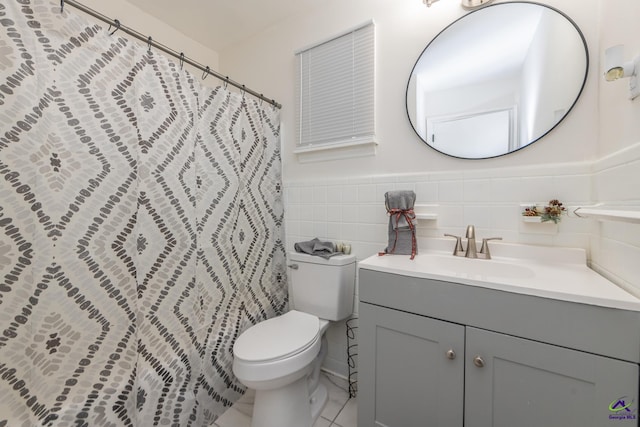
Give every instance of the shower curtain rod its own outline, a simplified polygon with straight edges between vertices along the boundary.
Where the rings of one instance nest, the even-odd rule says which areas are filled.
[[[235,81],[231,80],[228,76],[224,76],[213,70],[185,56],[183,52],[178,52],[168,47],[153,40],[151,36],[147,37],[140,33],[132,29],[121,24],[118,19],[112,19],[74,0],[60,0],[61,12],[67,4],[76,8],[106,23],[116,29],[110,33],[111,35],[120,30],[129,35],[143,42],[147,43],[149,47],[153,47],[175,58],[179,59],[181,64],[186,63],[202,71],[203,71],[203,80],[210,74],[219,79],[240,89],[244,92],[248,93],[280,109],[282,106],[273,99],[269,99],[262,94],[256,92]]]

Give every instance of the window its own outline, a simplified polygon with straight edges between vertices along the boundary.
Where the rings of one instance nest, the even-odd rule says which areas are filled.
[[[297,94],[297,130],[298,142],[296,151],[301,162],[375,154],[375,122],[374,118],[375,84],[375,61],[374,22],[369,22],[344,34],[300,51],[296,53],[298,63]]]

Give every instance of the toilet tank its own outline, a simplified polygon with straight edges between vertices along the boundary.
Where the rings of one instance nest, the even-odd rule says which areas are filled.
[[[315,315],[323,319],[334,321],[345,319],[352,314],[353,307],[356,265],[356,259],[354,255],[337,255],[327,259],[320,257],[294,252],[290,252],[289,257],[289,273],[291,280],[291,305],[293,309]]]

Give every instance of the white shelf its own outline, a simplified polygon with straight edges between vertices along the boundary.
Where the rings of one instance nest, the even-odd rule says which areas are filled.
[[[590,207],[578,207],[573,212],[576,216],[584,218],[591,218],[601,220],[605,220],[618,221],[632,223],[640,223],[640,211],[619,210],[611,209],[605,209]]]
[[[600,220],[605,220],[632,223],[640,223],[640,210],[631,210],[617,209],[597,204],[592,206],[580,207],[565,207],[572,217],[574,215],[579,218],[590,218]],[[522,216],[524,222],[541,222],[541,218],[533,216],[533,217]],[[540,203],[521,203],[520,205],[523,209],[527,207],[536,206],[540,206]]]
[[[414,207],[414,212],[417,219],[422,220],[436,220],[438,216],[437,213],[431,212],[439,205],[431,204],[416,204]]]
[[[534,223],[538,223],[542,222],[542,218],[539,216],[522,216],[522,220],[523,222]]]
[[[558,224],[551,220],[542,222],[542,218],[540,215],[536,216],[529,216],[521,215],[523,222],[530,223],[543,223]],[[545,205],[545,203],[526,202],[528,203],[520,203],[521,210],[524,211],[525,208],[529,208],[534,207],[539,208]]]
[[[416,213],[416,217],[417,219],[426,220],[436,220],[438,216],[437,214],[433,213]]]

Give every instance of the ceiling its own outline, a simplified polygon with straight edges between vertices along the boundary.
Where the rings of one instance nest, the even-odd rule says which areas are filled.
[[[491,8],[484,11],[489,13],[477,13],[466,15],[464,20],[457,21],[434,39],[416,65],[414,73],[420,75],[423,90],[442,90],[519,76],[522,71],[533,40],[538,34],[541,19],[546,8],[529,7],[525,5],[515,10],[511,8]]]
[[[318,0],[165,0],[126,0],[147,13],[165,22],[191,38],[218,52],[274,25],[282,20],[318,5]]]

